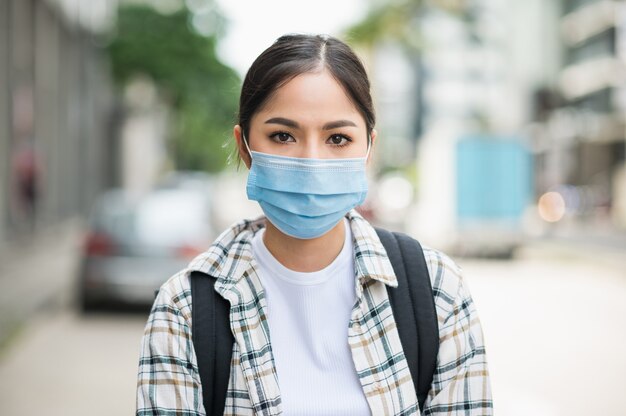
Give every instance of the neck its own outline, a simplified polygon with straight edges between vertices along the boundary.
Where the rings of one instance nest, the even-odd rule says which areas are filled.
[[[343,218],[329,232],[317,238],[311,239],[299,239],[286,235],[276,228],[270,221],[266,219],[266,229],[263,238],[264,244],[273,256],[284,266],[294,271],[301,272],[312,272],[321,270],[328,265],[338,256],[342,249],[345,238],[345,230]]]

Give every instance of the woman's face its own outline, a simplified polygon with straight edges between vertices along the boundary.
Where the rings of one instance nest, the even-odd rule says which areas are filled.
[[[323,159],[364,157],[367,152],[367,132],[365,120],[341,86],[326,69],[319,72],[305,73],[297,76],[277,90],[258,112],[254,114],[251,120],[248,140],[251,150],[278,155],[302,158],[318,158]],[[245,146],[242,141],[240,126],[235,126],[235,134],[241,155],[248,166],[250,161]],[[375,131],[372,131],[372,142],[375,138]]]

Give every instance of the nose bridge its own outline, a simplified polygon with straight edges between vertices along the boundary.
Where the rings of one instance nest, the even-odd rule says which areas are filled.
[[[322,152],[322,146],[321,139],[319,133],[314,132],[310,132],[303,136],[302,144],[300,149],[300,153],[299,157],[306,158],[321,158]]]

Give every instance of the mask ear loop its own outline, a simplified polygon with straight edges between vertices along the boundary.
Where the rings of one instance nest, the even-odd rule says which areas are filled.
[[[246,138],[244,133],[242,131],[242,138],[247,149],[249,153],[250,158],[252,159],[252,152],[249,146]]]

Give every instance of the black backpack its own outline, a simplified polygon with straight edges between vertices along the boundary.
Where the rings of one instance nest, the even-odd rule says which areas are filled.
[[[377,233],[388,255],[399,283],[397,288],[387,287],[402,346],[417,393],[420,409],[422,409],[430,387],[436,366],[439,346],[439,334],[437,317],[429,274],[421,246],[416,240],[404,234],[376,228]],[[230,303],[214,291],[214,279],[201,272],[195,271],[191,274],[192,312],[192,337],[202,385],[204,407],[207,415],[223,415],[228,384],[230,376],[230,364],[234,339],[230,329],[229,317]]]

